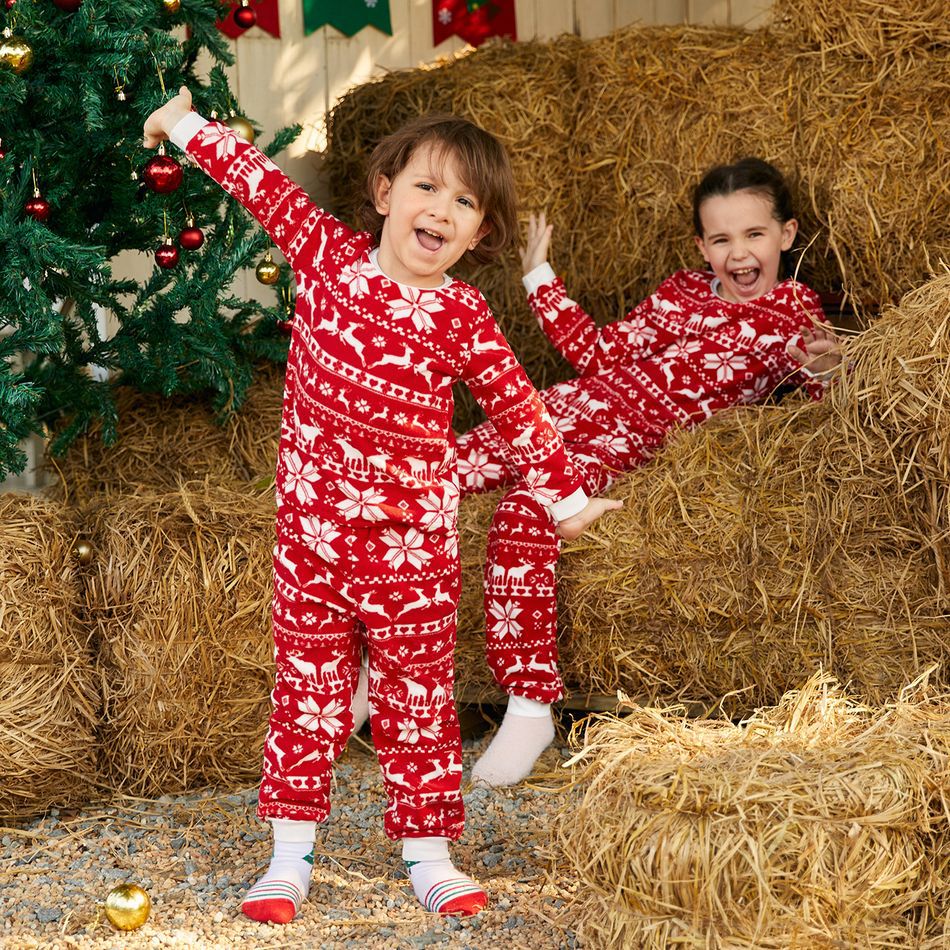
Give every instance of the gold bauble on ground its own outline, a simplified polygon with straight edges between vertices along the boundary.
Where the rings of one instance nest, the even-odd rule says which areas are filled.
[[[86,540],[78,540],[75,545],[74,550],[74,555],[81,565],[86,566],[92,562],[94,554],[94,549],[91,543]]]
[[[256,267],[256,276],[258,281],[266,285],[272,285],[278,281],[280,274],[280,266],[272,260],[270,253],[269,251]]]
[[[22,37],[14,35],[7,27],[0,38],[0,64],[10,68],[19,75],[26,72],[33,63],[33,49]]]
[[[253,127],[249,121],[242,116],[236,115],[231,115],[223,120],[223,124],[229,127],[248,142],[253,144],[255,137],[255,133]]]
[[[127,882],[117,886],[110,891],[105,902],[105,914],[114,927],[120,930],[129,931],[136,929],[144,924],[149,917],[151,902],[148,894],[143,888],[136,884]]]

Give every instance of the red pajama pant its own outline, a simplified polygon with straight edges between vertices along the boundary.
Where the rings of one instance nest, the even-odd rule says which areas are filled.
[[[362,649],[368,652],[370,724],[388,798],[384,829],[390,838],[429,836],[460,837],[465,822],[461,794],[461,740],[453,697],[453,659],[460,580],[457,535],[445,531],[427,532],[405,525],[358,526],[325,522],[285,507],[278,512],[274,570],[273,624],[276,672],[257,816],[322,821],[328,817],[332,765],[352,732],[351,700],[357,681]]]
[[[485,492],[516,483],[498,505],[489,530],[484,576],[487,661],[497,682],[506,692],[550,704],[563,696],[563,683],[558,671],[556,566],[560,551],[560,540],[553,517],[520,483],[520,475],[508,459],[506,447],[489,423],[484,423],[457,438],[461,493]],[[616,476],[637,464],[630,458],[620,458],[597,442],[582,445],[566,443],[573,463],[583,472],[588,493],[592,496],[606,489]]]

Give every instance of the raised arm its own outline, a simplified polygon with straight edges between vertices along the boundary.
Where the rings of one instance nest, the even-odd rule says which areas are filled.
[[[338,241],[350,233],[346,226],[317,207],[305,192],[290,179],[262,152],[222,124],[207,121],[192,110],[192,98],[188,88],[182,87],[177,96],[148,116],[144,126],[144,143],[146,147],[155,147],[167,138],[188,153],[208,175],[216,181],[254,216],[295,269],[299,257],[308,265],[322,256],[331,233]]]
[[[650,300],[644,301],[630,312],[626,318],[601,328],[575,301],[568,297],[564,285],[547,260],[553,229],[542,212],[537,218],[532,214],[529,219],[525,246],[521,248],[524,284],[532,310],[552,344],[571,364],[579,375],[593,375],[615,366],[625,364],[644,355],[656,335]]]

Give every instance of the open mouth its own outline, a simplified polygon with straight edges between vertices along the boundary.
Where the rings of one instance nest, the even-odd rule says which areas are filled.
[[[417,228],[415,233],[420,244],[428,251],[436,251],[440,249],[445,242],[444,237],[438,233],[421,228]]]
[[[760,271],[755,267],[749,267],[736,270],[731,272],[731,276],[734,282],[740,287],[747,289],[754,287],[758,279]]]

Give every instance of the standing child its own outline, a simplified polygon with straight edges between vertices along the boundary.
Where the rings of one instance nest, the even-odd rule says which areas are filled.
[[[248,892],[241,909],[256,921],[289,922],[308,893],[316,826],[328,817],[331,768],[352,729],[351,705],[362,648],[368,651],[370,722],[388,796],[385,830],[402,848],[414,892],[426,909],[443,913],[474,914],[486,904],[486,892],[452,865],[447,844],[462,835],[461,742],[453,698],[453,656],[460,577],[456,520],[459,492],[451,427],[453,382],[463,379],[483,406],[553,528],[573,537],[617,502],[587,498],[580,470],[572,464],[547,414],[477,290],[445,274],[467,252],[483,262],[501,251],[515,230],[513,181],[505,152],[495,139],[469,122],[448,116],[422,117],[380,143],[371,158],[366,213],[372,232],[355,232],[321,210],[264,155],[225,127],[191,113],[191,95],[184,89],[147,119],[145,146],[170,138],[256,217],[292,265],[297,283],[297,308],[287,367],[277,475],[277,534],[273,618],[276,676],[257,815],[273,825],[274,856],[267,872]]]
[[[824,318],[816,293],[782,274],[798,230],[787,185],[776,168],[756,158],[709,170],[694,192],[695,242],[712,271],[677,271],[624,319],[601,328],[572,300],[546,260],[552,226],[532,217],[522,260],[530,305],[549,339],[577,370],[578,378],[552,386],[541,394],[572,459],[592,491],[604,491],[617,476],[647,461],[672,430],[696,425],[724,408],[763,401],[785,380],[801,380],[818,399],[824,380],[840,360],[838,345]],[[490,785],[510,785],[526,777],[555,734],[549,706],[564,694],[557,666],[555,569],[560,539],[535,499],[518,485],[499,504],[490,529],[485,574],[487,658],[498,683],[509,695],[508,710],[494,739],[473,770],[473,780]],[[505,445],[489,421],[458,438],[458,463],[463,493],[487,491],[515,483],[519,474]]]

